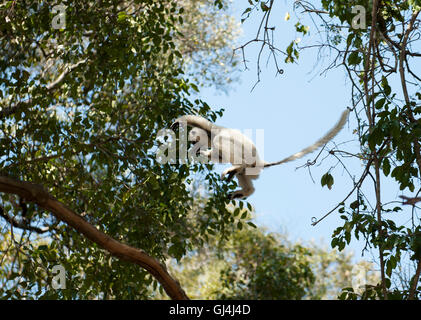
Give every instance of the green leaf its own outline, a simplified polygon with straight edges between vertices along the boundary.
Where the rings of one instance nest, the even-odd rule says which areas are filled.
[[[375,104],[375,107],[377,110],[383,108],[384,104],[385,104],[386,100],[385,98],[383,98],[379,99]]]
[[[384,76],[383,75],[381,84],[384,90],[385,95],[388,96],[391,94],[391,87],[389,86],[387,78]]]
[[[265,12],[269,10],[269,8],[264,2],[260,2],[260,5],[263,12]]]
[[[388,176],[390,172],[390,168],[391,169],[390,163],[388,158],[385,158],[383,161],[383,171],[386,177],[387,176]]]
[[[328,172],[329,173],[324,174],[321,179],[321,185],[322,187],[326,185],[330,191],[334,183],[334,179],[332,175]]]
[[[248,8],[246,8],[242,14],[243,15],[244,15],[252,10],[251,9],[250,7]]]
[[[242,230],[243,226],[242,222],[240,220],[237,224],[237,228],[240,230]]]
[[[360,204],[359,200],[356,200],[350,204],[350,208],[354,210],[356,210],[359,206]]]
[[[246,223],[248,224],[248,225],[254,228],[258,228],[257,227],[253,222],[250,221]]]
[[[117,21],[120,22],[124,22],[128,17],[126,13],[127,12],[119,12],[118,15]]]
[[[361,63],[362,59],[360,56],[358,51],[353,51],[348,57],[348,64],[352,66],[353,65],[357,65]]]
[[[247,203],[247,207],[250,212],[253,211],[252,205],[248,202]]]

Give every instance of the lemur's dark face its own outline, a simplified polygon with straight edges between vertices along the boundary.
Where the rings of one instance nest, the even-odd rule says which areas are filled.
[[[196,127],[191,129],[188,135],[188,140],[192,142],[198,143],[201,145],[208,145],[209,141],[208,135],[206,131],[202,129]]]

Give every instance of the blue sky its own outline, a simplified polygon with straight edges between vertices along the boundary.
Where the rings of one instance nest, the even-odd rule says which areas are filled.
[[[263,56],[261,82],[251,91],[257,80],[255,65],[260,45],[254,45],[246,48],[245,52],[250,70],[241,72],[239,84],[234,85],[228,95],[220,94],[213,89],[202,90],[201,97],[216,109],[224,108],[225,112],[222,118],[218,119],[218,124],[242,130],[249,129],[264,129],[264,160],[269,161],[277,161],[313,143],[326,133],[336,122],[345,108],[351,105],[351,88],[344,69],[339,68],[330,70],[327,74],[320,74],[331,60],[327,55],[324,60],[318,60],[317,49],[310,49],[300,52],[299,64],[285,64],[280,56],[281,66],[284,70],[283,74],[275,77],[275,69],[272,62],[266,67],[267,54]],[[291,240],[316,241],[330,246],[330,238],[334,229],[342,224],[337,210],[316,226],[311,225],[312,217],[320,218],[342,201],[352,188],[353,183],[347,172],[331,157],[323,161],[322,165],[311,166],[311,177],[307,168],[295,169],[318,156],[318,151],[297,161],[266,169],[255,183],[256,192],[247,199],[254,206],[256,213],[256,223],[271,230],[287,233]],[[294,25],[297,21],[291,5],[284,1],[276,1],[277,6],[273,9],[271,24],[276,26],[275,39],[279,48],[284,49],[296,36]],[[335,144],[345,143],[339,148],[349,151],[358,151],[358,140],[353,131],[357,126],[352,115],[345,127],[334,140]],[[239,41],[240,45],[255,37],[260,19],[254,14],[243,25],[243,36]],[[382,191],[382,197],[387,201],[396,199],[401,193],[396,185],[389,179],[382,177],[385,182]],[[357,159],[343,159],[349,172],[358,179],[365,165]],[[336,165],[331,171],[335,181],[332,189],[322,188],[320,182],[321,176]],[[241,0],[234,0],[234,14],[238,21],[248,2]],[[356,259],[360,257],[364,242],[352,240],[350,248],[355,253]],[[374,195],[372,181],[367,179],[363,187],[364,194],[372,200]],[[310,38],[313,43],[319,36],[310,20],[301,23],[310,25]],[[404,223],[411,216],[403,213],[399,223]],[[284,18],[287,11],[291,13],[291,19],[286,22]],[[355,194],[348,199],[347,205],[356,199]],[[366,252],[364,258],[370,260],[370,253]],[[328,154],[324,151],[319,159],[323,158]],[[332,148],[334,144],[330,143],[327,148]],[[222,171],[222,167],[217,166],[217,170]],[[391,203],[392,208],[398,204]],[[373,251],[374,257],[378,253]]]

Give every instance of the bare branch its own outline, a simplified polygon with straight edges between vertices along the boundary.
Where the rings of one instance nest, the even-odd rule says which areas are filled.
[[[405,196],[401,195],[400,198],[404,200],[402,203],[404,205],[413,205],[413,207],[416,203],[421,201],[421,197],[416,197],[412,198]]]
[[[366,166],[364,173],[362,175],[359,180],[345,198],[332,209],[322,217],[319,219],[315,220],[312,224],[313,227],[323,220],[333,212],[342,204],[353,194],[355,190],[361,186],[367,175],[369,171],[373,159],[370,159]]]
[[[274,0],[271,0],[268,6],[266,11],[264,11],[263,16],[260,22],[255,38],[248,41],[244,44],[237,48],[233,49],[233,56],[235,55],[236,51],[241,50],[242,54],[242,58],[246,71],[248,68],[246,63],[245,54],[245,48],[252,43],[256,42],[261,44],[258,55],[256,65],[257,63],[257,80],[253,87],[252,86],[251,92],[255,88],[260,81],[260,76],[261,70],[260,65],[263,51],[266,45],[270,51],[268,60],[272,55],[276,68],[276,74],[283,74],[284,70],[279,67],[279,63],[277,57],[277,53],[287,54],[273,45],[273,31],[275,27],[268,27],[271,11],[273,6]],[[269,32],[269,31],[272,31],[272,37]]]

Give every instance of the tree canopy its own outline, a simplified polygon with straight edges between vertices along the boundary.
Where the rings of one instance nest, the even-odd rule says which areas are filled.
[[[302,50],[318,49],[318,56],[329,60],[328,67],[321,72],[328,74],[328,70],[341,67],[351,84],[349,108],[357,125],[354,133],[360,147],[358,151],[336,147],[326,151],[338,160],[338,166],[347,170],[347,158],[358,158],[363,168],[362,172],[348,172],[354,186],[338,205],[312,224],[316,225],[332,212],[339,212],[344,225],[337,227],[332,236],[331,246],[342,250],[348,246],[353,238],[365,240],[366,247],[377,250],[376,260],[380,267],[381,280],[377,286],[368,288],[364,294],[357,294],[351,289],[347,290],[341,298],[404,299],[419,299],[421,266],[421,226],[417,204],[419,200],[421,171],[421,104],[419,64],[421,49],[419,40],[421,2],[417,0],[406,1],[366,0],[345,1],[339,0],[306,1],[296,0],[292,6],[296,14],[294,18],[288,13],[284,19],[294,24],[296,33],[286,49],[279,48],[274,40],[273,13],[277,1],[270,0],[266,1],[249,1],[243,13],[244,21],[252,14],[260,14],[261,22],[256,36],[239,48],[244,52],[248,46],[254,44],[261,46],[258,61],[257,79],[261,71],[260,61],[266,53],[272,60],[277,71],[282,72],[281,63],[293,63],[299,61]],[[390,178],[395,181],[396,192],[404,192],[403,199],[385,199],[382,193],[383,182]],[[402,276],[400,264],[404,264],[413,261],[408,282],[402,285],[395,285]],[[331,188],[334,182],[332,167],[322,178],[321,185]],[[375,197],[368,197],[363,190],[369,184]],[[403,214],[407,214],[407,223],[397,222]],[[413,205],[412,210],[403,210],[405,205]],[[311,165],[322,162],[316,160]],[[309,35],[317,35],[317,39]]]
[[[234,232],[227,242],[219,243],[214,239],[201,249],[186,256],[178,263],[171,263],[170,268],[189,293],[191,298],[198,299],[239,299],[256,300],[335,299],[341,294],[342,288],[355,287],[356,291],[360,291],[363,285],[376,285],[379,279],[378,273],[374,272],[374,266],[364,261],[355,264],[352,254],[344,251],[330,250],[326,247],[312,243],[293,243],[289,241],[286,235],[267,231],[261,228],[246,228]],[[362,272],[359,282],[352,278],[358,277],[358,272]]]
[[[221,184],[218,176],[210,171],[211,166],[163,165],[157,162],[154,151],[158,147],[157,130],[167,127],[179,114],[196,113],[214,119],[218,115],[204,102],[194,97],[199,85],[189,80],[182,50],[194,46],[200,37],[214,37],[216,33],[195,28],[189,30],[197,38],[181,41],[183,21],[193,19],[178,1],[62,1],[59,7],[45,1],[5,1],[0,8],[0,182],[1,214],[8,224],[2,224],[3,241],[10,241],[4,252],[8,254],[2,294],[10,298],[147,298],[150,284],[156,286],[158,280],[172,297],[183,297],[183,292],[175,280],[168,278],[165,268],[159,262],[168,257],[181,258],[188,250],[205,242],[209,234],[223,233],[231,218],[225,207],[227,184]],[[202,208],[201,219],[190,225],[186,218],[194,198],[187,190],[190,175],[200,169],[205,172],[209,187],[215,195]],[[56,265],[64,266],[68,281],[66,291],[51,290],[52,268]],[[144,268],[122,261],[134,259]],[[214,21],[225,14],[221,12],[212,16]],[[119,244],[126,244],[141,251],[134,251]],[[165,287],[165,281],[172,281],[172,285]],[[213,8],[214,3],[202,3]],[[211,18],[202,10],[203,17]],[[112,242],[117,248],[107,247]]]

